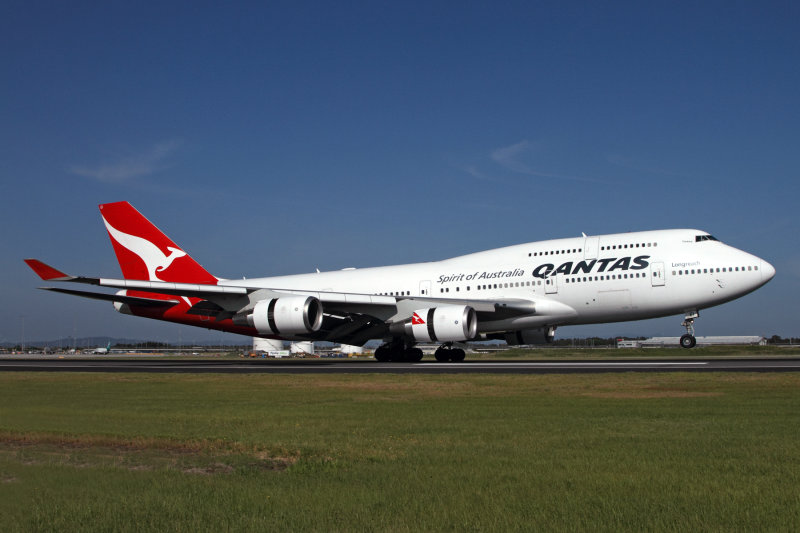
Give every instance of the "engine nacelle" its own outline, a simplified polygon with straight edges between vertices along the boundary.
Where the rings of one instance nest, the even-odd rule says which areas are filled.
[[[475,310],[471,306],[447,305],[433,308],[421,309],[413,313],[410,326],[411,334],[417,342],[448,342],[470,340],[476,336],[477,326],[477,318]]]
[[[309,296],[291,296],[274,299],[262,300],[257,302],[252,312],[245,317],[248,325],[255,328],[260,334],[268,334],[289,336],[293,335],[311,333],[319,330],[322,324],[323,310],[321,302],[316,298]]]
[[[505,339],[507,344],[512,346],[521,345],[530,345],[549,344],[553,342],[556,328],[553,326],[545,327],[509,332],[505,334]]]

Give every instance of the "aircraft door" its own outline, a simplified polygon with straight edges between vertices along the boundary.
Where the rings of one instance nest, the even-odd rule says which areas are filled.
[[[651,280],[652,286],[665,286],[665,281],[664,262],[655,262],[650,265],[651,276]]]
[[[599,237],[586,237],[584,240],[584,259],[597,259],[598,255],[599,241]]]
[[[545,286],[545,294],[554,294],[558,292],[558,287],[557,280],[558,274],[552,274],[544,280]]]
[[[430,280],[426,280],[424,281],[420,281],[419,288],[419,292],[420,296],[427,296],[427,297],[431,296],[431,282]]]

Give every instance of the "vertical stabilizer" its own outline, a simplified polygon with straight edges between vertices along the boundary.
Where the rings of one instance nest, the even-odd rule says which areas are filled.
[[[217,284],[217,279],[208,272],[131,205],[127,202],[114,202],[116,203],[100,204],[99,208],[125,279],[206,284]]]

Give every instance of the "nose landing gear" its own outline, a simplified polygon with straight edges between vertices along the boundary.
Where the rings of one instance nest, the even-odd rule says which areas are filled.
[[[697,311],[687,312],[687,313],[682,324],[686,329],[687,333],[680,337],[680,343],[681,347],[688,349],[692,348],[696,346],[696,339],[694,335],[694,328],[693,326],[695,318],[699,317],[699,313]]]

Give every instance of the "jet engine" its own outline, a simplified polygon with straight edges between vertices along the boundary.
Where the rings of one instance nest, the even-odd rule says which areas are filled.
[[[250,314],[234,316],[234,324],[252,326],[261,334],[283,335],[287,336],[311,333],[319,330],[321,326],[323,317],[323,310],[321,302],[316,298],[309,296],[293,296],[274,299],[269,299],[258,301]]]
[[[505,339],[507,344],[512,346],[521,345],[528,345],[549,344],[553,342],[556,328],[552,326],[548,327],[529,329],[509,332],[505,334]]]
[[[447,305],[433,308],[421,309],[413,313],[410,328],[410,333],[417,342],[443,342],[462,341],[472,339],[476,336],[477,326],[477,318],[475,310],[471,306]],[[410,325],[406,324],[406,329]]]

